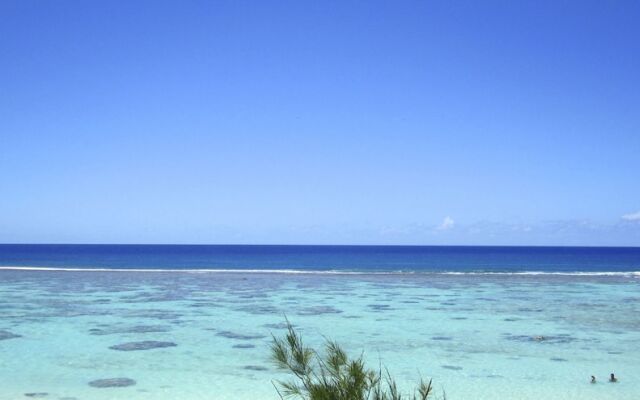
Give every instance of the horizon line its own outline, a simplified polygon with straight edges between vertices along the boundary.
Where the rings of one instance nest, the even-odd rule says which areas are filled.
[[[409,244],[319,244],[299,243],[277,244],[254,243],[250,244],[236,243],[45,243],[0,243],[0,246],[233,246],[238,247],[242,246],[265,247],[301,247],[305,246],[324,247],[479,247],[496,248],[500,247],[519,248],[525,247],[542,248],[633,248],[640,249],[640,246],[630,245],[485,245],[481,244],[477,245],[473,244]]]

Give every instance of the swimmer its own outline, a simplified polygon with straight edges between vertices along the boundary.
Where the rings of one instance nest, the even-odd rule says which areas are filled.
[[[596,383],[596,377],[593,375],[591,375],[591,381],[589,381],[593,384]]]
[[[618,381],[613,372],[612,374],[611,372],[609,382],[614,383]]]

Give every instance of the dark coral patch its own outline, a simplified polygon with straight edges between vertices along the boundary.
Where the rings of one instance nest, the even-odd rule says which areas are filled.
[[[232,346],[233,348],[246,349],[254,348],[257,346],[250,344],[237,344]]]
[[[288,328],[288,324],[286,323],[271,323],[267,324],[264,324],[263,327],[273,329],[286,329]]]
[[[242,334],[229,331],[221,331],[216,334],[217,336],[226,337],[224,338],[243,340],[248,340],[261,339],[266,337],[265,335],[261,335],[255,334],[254,335],[248,334]]]
[[[549,335],[520,335],[502,334],[508,340],[523,342],[550,343],[548,344],[564,344],[574,342],[576,339],[567,334]]]
[[[89,382],[89,385],[96,388],[107,388],[122,387],[126,387],[131,386],[136,384],[135,380],[128,378],[110,378],[108,379],[102,379],[96,380]]]
[[[147,350],[159,348],[175,347],[177,344],[172,342],[152,341],[142,341],[138,342],[130,342],[112,346],[108,347],[113,350],[124,351],[130,351]]]
[[[331,306],[314,306],[310,307],[304,308],[297,313],[298,315],[305,316],[309,316],[325,314],[336,314],[344,312]]]
[[[269,369],[267,368],[262,366],[248,365],[244,367],[245,370],[258,371],[266,371]]]
[[[368,304],[370,305],[366,305],[372,310],[377,311],[386,311],[393,310],[393,309],[390,305],[386,304]]]
[[[244,306],[237,308],[237,310],[249,313],[255,315],[270,315],[277,314],[281,311],[277,307],[269,305],[247,305],[249,306]]]
[[[163,320],[175,320],[183,316],[183,315],[179,313],[166,310],[158,309],[149,309],[145,310],[139,310],[131,311],[125,314],[124,317],[129,318],[143,318]]]
[[[0,330],[0,340],[4,340],[21,337],[21,335],[15,334],[12,333],[4,330]]]
[[[102,329],[103,328],[94,328],[89,330],[91,335],[107,335],[116,334],[139,333],[160,333],[167,332],[171,330],[171,326],[159,325],[137,325],[139,326],[125,327],[114,327]]]

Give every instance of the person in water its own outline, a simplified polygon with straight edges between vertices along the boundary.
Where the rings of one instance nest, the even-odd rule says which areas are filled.
[[[610,376],[609,382],[615,383],[616,381],[617,383],[617,379],[614,374],[614,373],[611,373]]]
[[[591,381],[592,385],[594,383],[596,383],[596,377],[593,375],[591,375]]]

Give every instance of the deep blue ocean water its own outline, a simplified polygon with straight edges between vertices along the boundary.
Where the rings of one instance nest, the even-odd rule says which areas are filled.
[[[154,269],[235,269],[323,271],[393,272],[401,271],[410,272],[469,272],[473,271],[512,272],[539,271],[544,272],[619,272],[640,271],[640,248],[590,247],[506,247],[484,246],[323,246],[301,245],[24,245],[2,244],[0,248],[0,266],[67,268]]]

